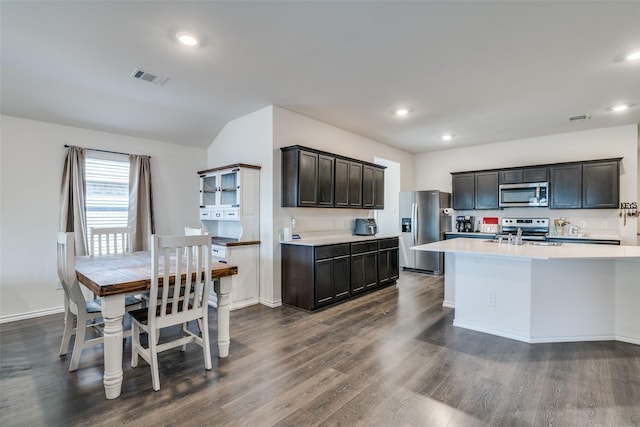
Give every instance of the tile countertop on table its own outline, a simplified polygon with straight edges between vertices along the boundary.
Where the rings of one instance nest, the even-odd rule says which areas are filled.
[[[311,232],[306,237],[304,233],[301,233],[301,239],[295,239],[288,241],[281,240],[280,243],[283,244],[307,246],[321,246],[334,244],[359,242],[371,240],[377,240],[381,239],[399,237],[399,234],[381,234],[369,236],[362,236],[349,234],[331,235],[315,235]]]
[[[565,244],[558,246],[549,246],[530,244],[515,245],[471,238],[458,238],[411,247],[410,249],[423,251],[476,254],[509,257],[517,257],[535,259],[629,259],[640,260],[640,246],[619,246],[584,244],[580,243],[570,244]]]

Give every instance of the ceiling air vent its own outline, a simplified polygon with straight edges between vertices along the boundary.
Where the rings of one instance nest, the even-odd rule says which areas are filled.
[[[153,83],[157,85],[162,85],[169,79],[166,77],[160,77],[152,74],[138,69],[134,69],[130,76],[134,78],[142,80]]]
[[[571,122],[584,120],[588,120],[591,118],[590,115],[591,114],[584,114],[582,115],[578,115],[570,117],[569,116],[569,121]]]

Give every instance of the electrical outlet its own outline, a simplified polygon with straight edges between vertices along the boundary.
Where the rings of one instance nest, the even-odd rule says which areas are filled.
[[[494,292],[489,292],[487,302],[489,306],[496,306],[496,293]]]
[[[56,289],[58,290],[62,290],[63,288],[61,283],[58,277],[56,280]]]

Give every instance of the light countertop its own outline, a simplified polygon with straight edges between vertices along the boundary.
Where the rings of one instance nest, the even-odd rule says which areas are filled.
[[[581,243],[563,244],[559,246],[544,246],[528,244],[518,245],[513,245],[506,243],[489,242],[481,239],[467,238],[456,238],[413,247],[409,249],[423,251],[475,254],[536,259],[627,259],[640,260],[640,246],[625,246],[582,244]]]
[[[297,245],[304,246],[321,246],[334,244],[359,242],[375,240],[388,238],[399,237],[398,235],[388,234],[381,234],[370,236],[365,236],[349,235],[345,234],[328,236],[317,236],[311,235],[306,238],[304,233],[300,233],[302,238],[288,241],[280,241],[281,244]]]

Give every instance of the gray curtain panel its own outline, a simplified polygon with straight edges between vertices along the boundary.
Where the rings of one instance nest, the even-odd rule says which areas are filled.
[[[61,203],[59,231],[73,232],[75,241],[75,254],[79,256],[87,254],[86,226],[85,203],[85,194],[86,190],[85,177],[85,158],[84,149],[80,147],[69,146],[64,166],[61,190]]]
[[[150,236],[155,233],[152,197],[150,161],[150,157],[141,155],[130,155],[129,198],[129,209],[128,226],[131,227],[131,247],[132,251],[150,250]]]

